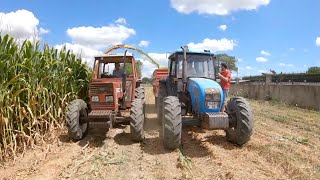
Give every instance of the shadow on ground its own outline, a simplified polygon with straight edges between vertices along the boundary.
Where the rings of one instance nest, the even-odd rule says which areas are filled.
[[[172,151],[165,149],[163,145],[162,140],[159,136],[158,134],[157,136],[147,137],[141,144],[141,149],[146,153],[151,155],[155,155],[164,154],[172,152]]]
[[[89,144],[90,147],[102,147],[104,144],[104,140],[108,137],[106,136],[109,129],[108,127],[99,127],[93,126],[95,127],[91,127],[88,129],[88,133],[85,138],[84,138],[79,141],[75,141],[71,139],[67,133],[64,133],[59,136],[59,140],[62,142],[67,143],[76,143],[80,146],[83,147]]]
[[[182,131],[182,143],[181,148],[180,148],[184,155],[185,155],[192,158],[197,157],[202,157],[210,155],[211,153],[209,149],[208,145],[211,146],[212,145],[221,147],[226,150],[232,150],[238,148],[242,148],[230,143],[229,143],[224,135],[214,133],[210,133],[207,137],[204,133],[208,133],[207,132],[197,127],[184,127]],[[201,138],[197,135],[202,134]],[[210,144],[205,144],[208,143]]]
[[[123,133],[116,134],[114,137],[114,141],[119,145],[121,145],[126,146],[131,145],[135,143],[138,143],[131,140],[131,138],[130,133],[122,132]]]

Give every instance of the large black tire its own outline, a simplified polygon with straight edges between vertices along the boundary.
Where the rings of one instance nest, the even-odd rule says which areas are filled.
[[[143,140],[144,138],[144,121],[143,104],[143,100],[139,99],[134,99],[131,104],[130,115],[130,125],[131,139],[138,142]]]
[[[155,102],[155,109],[157,109],[158,99],[159,98],[155,96],[154,98]]]
[[[135,89],[135,94],[134,92],[135,99],[139,99],[143,100],[143,104],[145,101],[145,90],[143,86],[139,86],[139,87]]]
[[[239,145],[243,145],[249,141],[252,134],[253,126],[253,117],[251,109],[248,102],[243,98],[241,97],[233,97],[235,98],[231,98],[227,105],[227,112],[229,116],[229,119],[231,123],[230,128],[226,130],[226,137],[229,142]]]
[[[89,126],[89,122],[82,122],[80,121],[80,117],[87,117],[88,115],[88,110],[87,105],[84,101],[80,99],[76,99],[70,103],[67,109],[66,115],[67,121],[68,133],[70,137],[71,138],[75,141],[78,141],[82,139],[87,135]]]
[[[135,89],[135,94],[134,92],[135,99],[141,99],[143,103],[143,112],[145,115],[146,105],[145,93],[145,89],[144,87],[140,85],[139,87]]]
[[[156,105],[157,103],[156,107],[158,122],[161,126],[162,122],[163,116],[163,106],[164,98],[167,96],[165,84],[161,83],[159,85],[158,94],[158,98],[156,98],[157,102]]]
[[[163,115],[164,113],[162,126],[163,136],[163,140],[164,146],[168,149],[173,150],[179,147],[181,143],[181,132],[182,128],[181,113],[181,106],[178,97],[174,96],[169,96],[164,98],[164,102]]]

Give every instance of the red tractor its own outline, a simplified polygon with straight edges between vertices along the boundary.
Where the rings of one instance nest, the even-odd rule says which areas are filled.
[[[77,141],[85,137],[88,132],[89,123],[92,124],[102,124],[111,128],[115,124],[130,124],[131,136],[133,141],[141,141],[144,137],[144,131],[143,127],[144,123],[144,114],[145,92],[144,87],[140,85],[137,75],[136,62],[133,55],[125,53],[123,54],[107,54],[111,51],[120,47],[117,46],[110,49],[101,55],[95,56],[92,79],[90,83],[89,94],[89,104],[87,105],[85,101],[81,99],[76,99],[70,103],[66,114],[68,130],[70,136],[73,140]],[[132,66],[132,73],[128,74],[124,71],[118,75],[108,71],[116,65],[120,64],[124,70],[127,66]]]

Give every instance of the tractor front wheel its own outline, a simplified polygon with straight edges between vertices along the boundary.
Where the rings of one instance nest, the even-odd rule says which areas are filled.
[[[162,129],[162,135],[164,146],[168,149],[173,150],[179,147],[181,143],[181,132],[182,128],[181,113],[181,106],[178,97],[174,96],[169,96],[164,98],[163,114]]]
[[[238,145],[242,145],[248,142],[249,141],[252,134],[253,126],[253,117],[251,109],[248,102],[243,98],[241,97],[233,97],[235,98],[231,98],[227,106],[227,112],[229,116],[230,128],[226,130],[226,137],[229,142],[234,143]]]
[[[76,99],[70,103],[67,109],[67,113],[66,113],[68,132],[69,136],[75,141],[79,141],[80,140],[86,136],[88,132],[89,122],[81,122],[81,119],[85,118],[88,116],[87,105],[84,101],[80,99]]]
[[[132,103],[131,102],[130,117],[130,127],[131,139],[138,142],[143,140],[144,138],[144,121],[143,104],[143,100],[139,99],[134,99]]]

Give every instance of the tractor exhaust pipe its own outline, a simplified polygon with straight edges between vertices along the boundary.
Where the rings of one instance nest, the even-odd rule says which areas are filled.
[[[123,64],[124,62],[123,71],[122,84],[123,98],[121,104],[121,108],[125,109],[125,105],[126,93],[126,75],[127,77],[126,72],[126,56],[127,50],[125,50],[123,58]]]
[[[181,46],[181,47],[183,51],[183,59],[182,72],[182,76],[183,88],[183,92],[186,92],[187,76],[186,74],[187,64],[187,56],[186,54],[188,50],[188,46]]]

